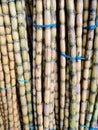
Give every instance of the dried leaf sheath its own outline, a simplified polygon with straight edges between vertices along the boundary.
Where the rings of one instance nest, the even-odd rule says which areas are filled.
[[[45,41],[45,76],[44,91],[44,129],[49,129],[49,116],[50,108],[49,110],[50,106],[50,95],[51,79],[51,29],[49,28],[45,28],[45,34],[44,32],[45,37],[44,35]],[[50,7],[50,0],[44,0],[44,24],[51,24],[51,20]]]
[[[70,92],[70,110],[69,125],[70,129],[75,129],[76,125],[76,117],[75,119],[76,113],[76,108],[75,110],[76,104],[76,61],[70,60],[69,66],[70,66],[69,70],[70,78],[69,76],[70,80],[69,86]],[[75,33],[74,27],[75,25],[75,21],[74,6],[74,1],[72,0],[68,1],[66,0],[67,17],[68,35],[68,43],[69,51],[69,55],[73,57],[76,57],[76,48]]]
[[[42,100],[42,83],[41,79],[42,75],[42,47],[43,33],[43,29],[41,28],[37,28],[36,33],[36,46],[35,44],[36,48],[36,59],[35,57],[36,63],[36,69],[35,67],[36,75],[35,73],[36,77],[36,90],[37,106],[37,120],[38,130],[43,130],[43,116],[42,109],[43,111]],[[43,17],[42,15],[43,11],[42,0],[37,0],[36,3],[36,24],[38,24],[42,25],[43,23]]]

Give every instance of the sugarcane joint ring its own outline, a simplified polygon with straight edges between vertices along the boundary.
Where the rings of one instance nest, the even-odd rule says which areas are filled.
[[[8,0],[9,4],[11,2],[15,2],[15,0]]]

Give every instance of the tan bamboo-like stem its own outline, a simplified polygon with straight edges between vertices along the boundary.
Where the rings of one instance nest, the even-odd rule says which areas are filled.
[[[13,105],[14,103],[13,108],[14,123],[14,128],[20,128],[20,125],[19,116],[17,102],[16,90],[16,83],[15,68],[15,62],[13,48],[13,42],[11,32],[11,24],[9,14],[8,3],[6,2],[3,3],[2,1],[2,9],[4,16],[4,24],[6,25],[5,29],[6,35],[7,44],[8,48],[9,64],[10,69],[11,81],[11,86],[15,86],[15,87],[12,87],[12,93]]]
[[[17,79],[18,81],[21,80],[25,81],[24,80],[23,72],[22,57],[21,59],[20,44],[19,40],[18,27],[18,23],[17,25],[19,18],[17,21],[16,12],[15,3],[14,1],[10,1],[9,4],[10,15],[11,15],[12,34],[14,45],[15,60],[16,64]],[[24,82],[23,83],[22,81],[19,85],[20,103],[21,102],[22,117],[23,121],[23,127],[27,130],[29,129],[29,124],[28,113],[27,106],[27,102],[25,94],[26,90],[25,91],[25,86]],[[20,19],[21,21],[22,16]],[[25,31],[24,29],[23,31]]]
[[[76,115],[76,108],[75,110],[76,104],[76,61],[74,60],[70,60],[69,64],[70,68],[69,69],[70,75],[69,79],[70,77],[70,82],[69,86],[70,92],[70,111],[69,124],[69,128],[74,130],[76,126],[76,117],[75,119]],[[75,22],[74,7],[74,0],[67,1],[67,0],[66,1],[67,17],[68,34],[68,43],[69,51],[69,55],[73,57],[76,57],[76,51],[75,36],[75,29],[74,31]]]
[[[42,79],[41,81],[42,73],[42,44],[43,36],[43,32],[42,28],[37,28],[36,31],[36,60],[35,58],[36,62],[36,69],[35,67],[36,71],[35,69],[36,73],[36,90],[37,106],[37,120],[38,130],[43,130],[43,114],[42,116],[43,112],[42,99]],[[42,15],[43,11],[42,0],[36,0],[36,24],[39,25],[39,24],[42,25],[43,23],[43,17]]]
[[[89,87],[89,82],[88,80],[90,76],[90,74],[89,70],[91,66],[92,57],[93,41],[94,35],[94,31],[88,30],[87,42],[86,46],[86,50],[85,55],[86,61],[84,61],[84,68],[83,75],[82,86],[82,90],[81,105],[80,120],[80,124],[84,125],[85,121],[85,115],[86,117],[85,111],[86,113],[87,100],[88,96],[87,95],[87,91]],[[96,9],[97,1],[95,0],[91,0],[90,3],[90,7],[89,16],[90,14],[89,18],[90,22],[89,20],[89,25],[95,25]],[[80,126],[80,130],[83,130],[84,128]]]
[[[64,118],[64,114],[65,100],[65,87],[66,73],[65,75],[66,69],[66,58],[61,56],[60,59],[60,130],[63,130]],[[64,0],[60,0],[59,3],[59,13],[60,27],[60,33],[59,31],[60,35],[60,53],[66,53],[66,43],[65,39],[66,35],[65,32],[66,34],[65,29],[65,1]]]
[[[31,75],[30,70],[31,72],[30,67],[30,62],[28,56],[29,58],[28,54],[28,50],[26,42],[25,34],[26,28],[24,24],[23,13],[22,15],[23,11],[23,10],[21,2],[17,0],[16,3],[16,8],[18,19],[17,23],[18,21],[19,32],[20,46],[20,48],[22,52],[21,51],[23,66],[24,76],[24,80],[28,80],[29,81],[25,83],[26,89],[25,87],[26,93],[27,104],[28,110],[29,124],[31,127],[33,124],[33,117],[32,112],[33,114],[32,110],[32,106],[31,93],[31,80],[30,82],[31,78]]]
[[[55,84],[57,79],[56,78],[56,72],[55,74],[56,70],[57,66],[56,68],[57,62],[56,64],[57,57],[56,53],[58,53],[56,51],[57,47],[56,43],[57,45],[56,38],[56,27],[52,27],[51,30],[51,62],[52,60],[51,65],[51,87],[50,92],[51,90],[50,99],[50,130],[52,130],[54,128],[53,123],[54,123],[53,120],[55,119],[54,116],[54,89],[56,84]],[[50,1],[51,3],[50,7],[51,11],[51,22],[52,24],[56,24],[56,0],[52,1],[53,0]]]
[[[69,126],[69,106],[70,102],[69,95],[70,91],[69,93],[69,79],[70,81],[69,76],[69,60],[67,60],[66,63],[66,88],[65,92],[66,90],[65,96],[66,94],[65,99],[65,104],[64,117],[64,130],[67,130]],[[66,46],[66,48],[67,48],[67,47]]]
[[[1,91],[0,94],[0,129],[3,130],[4,130],[5,126],[4,128],[4,112],[3,105]]]
[[[83,0],[76,0],[76,4],[75,2],[76,6],[75,5],[76,9],[76,44],[77,46],[76,51],[78,56],[78,54],[79,52],[81,56],[82,54],[82,27],[83,29],[82,24],[82,17],[83,13],[82,15],[83,11]],[[76,85],[76,98],[77,102],[76,107],[76,129],[78,130],[79,122],[79,116],[80,106],[81,94],[80,89],[81,91],[81,82],[80,84],[81,78],[81,60],[77,62],[76,65],[76,74],[77,78]]]
[[[5,31],[4,24],[4,20],[3,19],[1,5],[0,7],[0,25],[2,25],[0,28],[0,43],[1,55],[2,59],[3,69],[5,77],[5,84],[7,89],[9,89],[9,91],[7,91],[7,95],[8,109],[8,116],[9,124],[8,129],[13,129],[14,127],[13,112],[13,108],[12,97],[11,99],[12,93],[11,82],[10,71],[8,57],[7,47],[6,40]]]
[[[5,129],[8,129],[8,111],[7,100],[5,86],[4,77],[4,73],[2,67],[1,54],[0,52],[0,87],[1,91],[0,89],[1,95],[2,103],[4,111],[4,123]],[[3,88],[3,89],[2,90],[2,88]]]
[[[33,79],[33,83],[32,81],[33,87],[33,103],[34,117],[34,125],[36,130],[37,130],[37,114],[36,103],[37,105],[36,100],[37,102],[36,97],[36,80],[35,73],[36,61],[35,63],[36,51],[35,49],[36,45],[36,28],[34,27],[32,28],[33,32],[33,41],[32,42],[33,52],[32,53],[33,57],[32,61],[33,59],[32,68],[33,73],[32,71],[33,76],[32,74]],[[36,23],[36,8],[35,4],[36,6],[36,2],[37,1],[33,0],[33,13],[32,20],[33,18],[33,23]]]
[[[2,113],[2,105],[1,94],[0,97],[0,130],[4,130],[5,128],[4,127],[4,123]]]
[[[45,38],[44,36],[45,40],[45,76],[44,91],[44,129],[49,129],[49,120],[50,104],[50,97],[51,81],[51,29],[49,28],[45,28],[45,34],[44,32]],[[44,24],[51,24],[51,20],[50,7],[50,0],[44,0]]]
[[[91,124],[91,128],[95,128],[96,124],[97,126],[98,116],[98,90],[97,92],[96,101],[94,107],[94,111],[92,117]]]
[[[89,0],[83,0],[83,25],[84,27],[88,25],[88,17],[89,17]],[[83,29],[83,42],[82,42],[82,46],[83,48],[82,48],[82,56],[84,57],[85,55],[86,42],[87,42],[87,29]],[[84,67],[82,66],[82,67]],[[84,62],[83,62],[84,63]],[[82,69],[83,69],[83,68]]]
[[[91,80],[91,84],[90,88],[89,92],[90,90],[88,105],[87,109],[86,122],[85,120],[86,126],[90,127],[91,120],[93,115],[94,107],[95,102],[97,93],[97,83],[98,69],[98,47],[97,43],[98,39],[98,34],[97,36],[98,32],[98,27],[97,27],[94,34],[95,35],[94,40],[94,47],[93,58],[92,63],[93,61],[92,65]],[[98,22],[98,18],[96,16],[96,22]],[[97,8],[97,16],[98,14],[98,10]],[[96,2],[97,6],[98,9],[98,4]]]

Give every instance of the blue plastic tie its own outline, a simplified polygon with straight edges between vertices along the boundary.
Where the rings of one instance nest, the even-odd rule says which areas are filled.
[[[29,126],[30,130],[34,130],[35,128],[35,126]]]
[[[8,88],[4,87],[6,88],[0,87],[0,90],[9,90],[13,87],[14,87],[16,86],[11,86]]]
[[[83,29],[87,29],[92,30],[96,29],[97,26],[98,28],[98,23],[97,21],[95,25],[94,25],[83,27]]]
[[[98,130],[98,128],[94,128],[88,127],[84,125],[81,124],[79,125],[85,128],[88,128],[90,130]]]
[[[32,23],[35,28],[45,28],[56,27],[56,24],[55,23],[51,24],[47,24],[43,25],[33,23],[31,18],[28,16],[27,15],[27,19]]]
[[[30,82],[31,79],[27,80],[17,80],[22,83],[26,83]]]
[[[69,56],[63,53],[60,55],[66,57],[67,58],[78,62],[80,60],[84,60],[86,59],[80,56],[80,52],[78,52],[78,56],[76,58],[74,57]]]

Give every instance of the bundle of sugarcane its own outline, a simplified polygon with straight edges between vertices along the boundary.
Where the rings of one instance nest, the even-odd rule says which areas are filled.
[[[30,65],[28,57],[28,48],[27,48],[25,35],[26,33],[26,28],[24,24],[24,19],[23,10],[22,6],[21,1],[9,1],[9,7],[11,18],[12,36],[14,44],[15,59],[16,65],[16,72],[18,77],[17,78],[19,85],[18,83],[19,88],[19,92],[21,105],[22,114],[23,122],[23,126],[25,129],[29,129],[29,126],[32,126],[33,121],[32,120],[33,117],[32,116],[31,93],[31,83],[30,78],[31,80],[30,69]]]
[[[14,120],[13,113],[13,102],[11,96],[12,96],[12,92],[11,79],[10,71],[8,57],[7,47],[6,40],[5,30],[4,26],[4,22],[2,13],[1,4],[0,7],[0,26],[1,24],[0,31],[0,49],[1,53],[2,65],[4,73],[5,80],[4,83],[5,81],[5,86],[7,90],[7,97],[8,111],[8,126],[9,124],[8,129],[13,129],[14,127],[14,123],[13,118]]]
[[[81,111],[80,120],[80,124],[84,125],[85,123],[86,110],[88,95],[87,96],[87,91],[89,91],[89,77],[91,77],[90,72],[90,68],[92,64],[92,53],[93,45],[94,31],[88,30],[87,42],[86,49],[85,53],[86,61],[84,61],[83,77],[82,84],[82,92],[81,107]],[[90,3],[91,1],[90,7],[90,11],[89,9],[90,18],[89,16],[90,20],[89,25],[94,25],[95,23],[96,12],[97,2],[96,0],[91,0]],[[80,127],[80,129],[85,129],[82,127]]]

